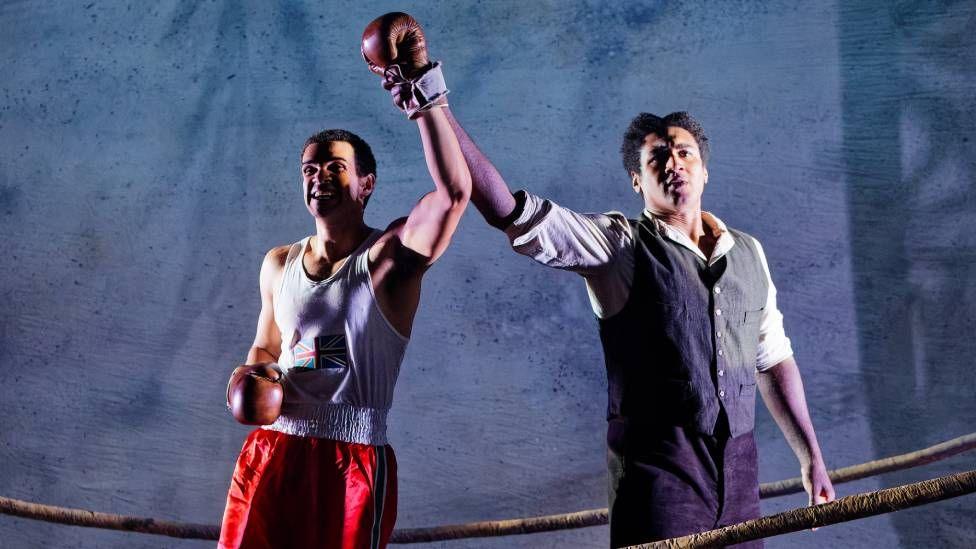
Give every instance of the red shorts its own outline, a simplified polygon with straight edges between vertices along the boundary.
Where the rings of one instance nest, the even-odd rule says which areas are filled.
[[[299,437],[258,428],[246,439],[234,471],[222,522],[219,548],[307,548],[370,549],[386,546],[395,524],[397,496],[395,455],[390,446],[381,447],[316,438]]]

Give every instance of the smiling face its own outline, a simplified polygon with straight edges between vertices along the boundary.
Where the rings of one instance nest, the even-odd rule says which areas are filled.
[[[374,173],[361,176],[357,173],[354,148],[350,143],[343,141],[333,141],[325,143],[312,143],[303,151],[301,167],[305,205],[313,217],[325,218],[337,215],[357,214],[361,219],[366,200],[373,191],[375,179]]]
[[[670,213],[689,206],[700,206],[701,197],[708,175],[698,144],[690,132],[680,127],[668,126],[666,136],[651,133],[646,135],[640,150],[640,173],[631,172],[632,183],[635,191],[642,194],[646,208],[655,213]]]

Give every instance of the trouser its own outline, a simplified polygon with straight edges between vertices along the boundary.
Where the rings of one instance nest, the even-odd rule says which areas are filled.
[[[608,455],[611,547],[617,548],[700,532],[756,518],[760,515],[757,453],[753,431],[731,439],[725,421],[721,421],[714,435],[702,435],[689,428],[676,426],[625,426],[625,434],[618,432],[621,426],[610,426]],[[762,548],[763,542],[759,540],[733,546],[739,548]]]
[[[391,446],[372,446],[325,439],[295,436],[258,428],[246,439],[234,471],[222,523],[218,548],[306,548],[371,549],[385,547],[392,532],[396,516],[397,494],[395,456]]]

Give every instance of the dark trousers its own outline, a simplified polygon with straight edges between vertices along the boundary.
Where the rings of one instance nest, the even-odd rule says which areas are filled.
[[[713,436],[699,434],[688,428],[673,426],[633,426],[610,425],[608,456],[611,548],[623,547],[700,532],[756,518],[760,515],[757,452],[752,431],[731,439],[723,420]],[[733,546],[737,548],[762,548],[764,543],[759,540]]]

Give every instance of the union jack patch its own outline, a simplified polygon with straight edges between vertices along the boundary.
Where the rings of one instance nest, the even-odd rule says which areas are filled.
[[[310,369],[337,369],[346,368],[348,364],[348,354],[345,335],[326,335],[315,337],[311,343],[306,340],[299,341],[293,349],[294,362],[295,368]]]
[[[316,368],[346,368],[348,363],[348,355],[345,335],[330,335],[328,336],[320,336],[315,338],[316,364]]]

